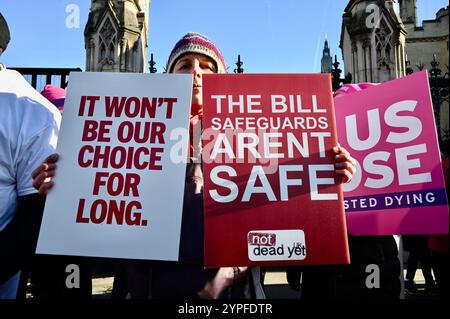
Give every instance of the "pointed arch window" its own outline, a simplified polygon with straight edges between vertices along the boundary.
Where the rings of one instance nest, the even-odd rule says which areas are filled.
[[[392,53],[392,46],[391,41],[392,43],[393,32],[387,23],[384,17],[382,17],[378,28],[375,33],[375,41],[376,45],[377,61],[379,66],[388,66],[393,60],[391,55]]]
[[[391,45],[388,43],[387,42],[385,49],[385,55],[388,63],[389,61],[390,63],[391,58],[390,60],[391,54]]]
[[[103,64],[114,64],[116,52],[117,33],[110,18],[111,17],[107,17],[99,33],[99,45],[100,49],[99,62]]]

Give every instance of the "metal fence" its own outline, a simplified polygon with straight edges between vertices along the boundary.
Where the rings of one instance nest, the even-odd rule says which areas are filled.
[[[70,72],[79,72],[83,71],[79,68],[37,68],[15,67],[10,68],[11,69],[15,70],[22,74],[27,81],[38,91],[41,92],[46,84],[51,84],[63,88],[67,87],[67,82],[69,78]]]
[[[429,71],[429,77],[430,91],[432,99],[437,132],[440,149],[443,154],[449,155],[450,147],[449,124],[449,65],[445,66],[447,70],[444,74],[441,68],[439,68],[440,62],[437,60],[436,55],[433,55],[433,59],[430,63],[432,67]],[[414,73],[414,69],[411,67],[409,62],[407,61],[407,67],[406,72],[408,75]],[[424,64],[417,65],[417,70],[420,71],[424,69]]]

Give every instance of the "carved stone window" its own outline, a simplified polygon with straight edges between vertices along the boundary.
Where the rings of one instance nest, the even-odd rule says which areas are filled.
[[[392,56],[391,58],[392,50],[392,44],[391,44],[393,33],[386,22],[384,18],[380,22],[379,28],[375,31],[375,40],[377,57],[377,62],[379,66],[385,66],[389,67],[392,62]]]
[[[102,64],[107,64],[112,65],[114,64],[116,48],[116,41],[117,37],[116,35],[116,31],[109,17],[107,17],[100,31],[99,36],[99,48],[100,46],[99,63]]]

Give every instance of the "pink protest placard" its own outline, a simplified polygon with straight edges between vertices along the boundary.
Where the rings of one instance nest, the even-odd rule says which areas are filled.
[[[427,72],[423,71],[415,74],[348,95],[335,98],[336,119],[339,141],[357,161],[358,171],[351,182],[344,186],[346,218],[349,233],[355,235],[426,234],[449,233],[449,213],[435,125]]]

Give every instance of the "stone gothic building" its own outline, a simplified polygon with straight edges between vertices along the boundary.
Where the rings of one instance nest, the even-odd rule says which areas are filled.
[[[328,41],[329,40],[325,39],[324,47],[321,62],[321,73],[331,73],[332,71],[332,66],[333,62],[329,46]]]
[[[433,57],[440,62],[440,67],[445,73],[449,58],[449,7],[441,8],[436,14],[436,18],[432,20],[424,20],[420,26],[417,14],[417,0],[350,0],[345,10],[343,17],[340,46],[342,50],[346,74],[351,72],[354,82],[382,82],[406,75],[407,61],[411,70],[416,71],[424,68],[430,70]],[[395,3],[399,4],[399,14],[394,8]]]
[[[400,15],[407,32],[406,41],[406,55],[409,66],[414,71],[423,68],[430,70],[433,56],[440,62],[440,67],[445,73],[449,58],[449,7],[441,8],[436,14],[436,18],[432,20],[424,20],[420,27],[417,14],[417,0],[399,0],[400,6]]]
[[[407,68],[413,72],[424,69],[431,71],[432,67],[430,63],[434,58],[440,63],[439,67],[442,71],[442,75],[448,71],[449,51],[449,7],[439,9],[434,20],[424,20],[420,27],[417,14],[417,0],[350,0],[345,10],[343,17],[340,46],[343,55],[345,74],[352,73],[352,83],[367,82],[383,82],[405,76]],[[435,105],[435,111],[439,113],[441,133],[449,130],[449,108],[448,99],[443,98],[440,105]],[[399,10],[393,8],[398,4]]]
[[[148,17],[150,0],[91,0],[91,6],[88,20],[84,31],[86,54],[86,71],[133,72],[145,72],[146,66],[146,57],[148,26]]]
[[[400,14],[407,32],[406,43],[406,55],[409,67],[413,72],[423,69],[427,69],[430,75],[432,67],[430,62],[435,58],[438,63],[443,75],[447,72],[447,77],[446,81],[448,81],[449,51],[449,6],[448,6],[437,11],[435,19],[422,21],[422,25],[419,25],[416,0],[399,0],[400,6]],[[443,95],[440,100],[441,104],[438,108],[435,100],[435,106],[436,116],[439,111],[439,117],[440,121],[439,126],[441,135],[448,134],[450,125],[449,120],[449,107],[448,94],[444,92],[449,89],[444,87],[439,90],[434,90],[435,93],[442,91]]]
[[[353,82],[384,82],[406,75],[405,54],[406,30],[401,19],[394,9],[395,0],[351,0],[345,9],[343,18],[340,45],[343,55],[345,74],[351,73],[353,77]]]

